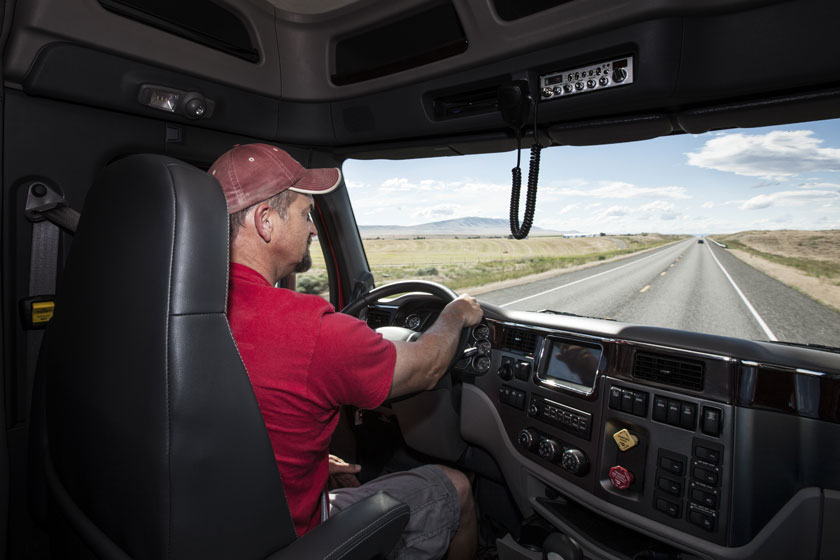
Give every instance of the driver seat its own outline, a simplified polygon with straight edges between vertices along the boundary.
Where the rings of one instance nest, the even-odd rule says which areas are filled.
[[[228,222],[225,199],[216,180],[198,169],[165,156],[134,155],[108,165],[89,192],[58,291],[56,311],[42,343],[34,410],[38,453],[52,504],[48,517],[52,551],[57,556],[152,559],[370,558],[384,556],[395,544],[409,518],[408,506],[381,492],[328,520],[303,537],[297,539],[267,432],[227,322]]]

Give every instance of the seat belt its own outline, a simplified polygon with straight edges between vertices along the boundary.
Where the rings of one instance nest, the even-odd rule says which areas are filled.
[[[72,209],[69,204],[58,191],[42,181],[34,181],[29,187],[24,215],[35,224],[42,223],[46,220],[66,230],[71,233],[75,233],[81,213]]]
[[[24,215],[32,224],[32,229],[28,297],[20,302],[21,317],[26,335],[26,377],[25,390],[19,392],[19,414],[25,411],[27,417],[35,370],[44,328],[52,317],[55,305],[55,289],[58,264],[58,253],[61,228],[74,234],[81,214],[71,208],[60,192],[41,179],[29,183]]]

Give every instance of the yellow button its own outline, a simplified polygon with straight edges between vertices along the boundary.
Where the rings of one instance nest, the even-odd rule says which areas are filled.
[[[625,428],[615,433],[613,437],[616,443],[621,451],[626,451],[636,446],[639,442],[638,437],[632,434]]]
[[[51,301],[46,301],[42,302],[36,302],[32,304],[32,309],[31,314],[32,320],[32,324],[43,324],[50,321],[54,313],[55,303]]]

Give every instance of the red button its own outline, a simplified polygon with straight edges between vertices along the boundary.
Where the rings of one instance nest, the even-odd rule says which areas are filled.
[[[609,472],[609,477],[614,487],[620,490],[626,490],[633,482],[635,478],[632,472],[621,466],[613,466]]]

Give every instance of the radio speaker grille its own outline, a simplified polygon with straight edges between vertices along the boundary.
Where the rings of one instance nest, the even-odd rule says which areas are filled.
[[[637,378],[660,383],[698,391],[703,389],[704,375],[704,364],[699,361],[680,359],[642,352],[638,352],[635,356],[633,375]]]

